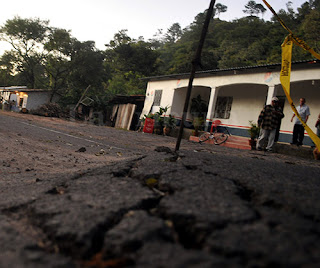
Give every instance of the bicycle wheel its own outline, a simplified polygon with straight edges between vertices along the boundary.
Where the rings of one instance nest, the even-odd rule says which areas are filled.
[[[219,132],[215,132],[214,135],[214,141],[215,145],[219,145],[227,141],[228,138],[230,134],[227,128],[223,127],[219,127]]]
[[[208,140],[209,139],[211,134],[208,132],[203,133],[202,135],[200,135],[199,139],[199,143],[201,143]]]
[[[229,136],[225,133],[220,133],[216,132],[214,135],[214,143],[215,145],[219,145],[227,141],[227,140]]]

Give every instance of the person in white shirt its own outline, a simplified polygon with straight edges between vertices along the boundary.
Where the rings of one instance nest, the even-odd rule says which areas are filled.
[[[304,134],[304,128],[302,124],[298,118],[295,118],[294,129],[293,127],[292,145],[298,145],[298,146],[303,144]],[[300,104],[297,108],[297,110],[302,120],[303,120],[306,124],[310,115],[310,111],[309,107],[304,103],[306,102],[305,98],[300,98]],[[292,123],[295,116],[295,114],[294,113],[291,119],[291,121]]]

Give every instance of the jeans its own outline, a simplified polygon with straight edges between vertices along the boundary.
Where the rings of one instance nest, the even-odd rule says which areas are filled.
[[[259,138],[258,137],[256,148],[258,149],[262,149],[264,144],[265,140],[268,139],[268,144],[267,142],[266,150],[272,150],[272,146],[273,148],[276,133],[276,129],[268,130],[262,129],[261,127],[260,131]]]

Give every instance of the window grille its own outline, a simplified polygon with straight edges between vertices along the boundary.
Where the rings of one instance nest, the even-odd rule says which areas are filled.
[[[233,97],[217,97],[216,107],[215,109],[214,118],[229,119],[230,117],[231,108],[233,99]]]
[[[154,101],[153,105],[156,106],[160,106],[162,94],[162,90],[155,90]]]

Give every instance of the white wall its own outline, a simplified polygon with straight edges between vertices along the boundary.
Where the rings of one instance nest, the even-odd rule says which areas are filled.
[[[276,88],[276,95],[281,96],[285,95],[282,89],[279,72],[269,72],[251,73],[243,74],[240,69],[230,74],[216,73],[209,77],[195,78],[193,83],[195,88],[191,98],[196,96],[199,91],[209,101],[210,93],[210,88],[219,88],[218,96],[233,96],[233,101],[230,118],[221,120],[224,124],[246,128],[249,124],[249,120],[257,121],[260,112],[264,105],[268,95],[268,88]],[[299,97],[305,97],[312,113],[307,124],[315,131],[314,124],[320,111],[320,69],[319,69],[293,70],[291,74],[291,96],[296,106],[299,106]],[[167,113],[177,114],[180,118],[189,79],[185,78],[180,80],[176,79],[155,81],[149,81],[146,94],[146,98],[153,98],[154,90],[161,89],[163,90],[161,102],[161,107],[172,106]],[[284,108],[285,117],[282,121],[281,130],[282,133],[292,133],[293,124],[290,121],[292,114],[291,108],[286,100]],[[158,111],[159,107],[153,107],[152,112]],[[187,118],[191,119],[189,114]]]
[[[9,96],[9,101],[13,101],[17,103],[17,101],[18,99],[16,94],[14,93],[13,92],[10,96],[9,94],[10,98]]]
[[[163,107],[168,106],[170,107],[167,113],[168,115],[171,111],[171,109],[173,98],[175,85],[176,84],[171,82],[173,81],[157,81],[153,82],[149,82],[146,94],[146,99],[154,98],[155,89],[156,90],[163,90],[161,99],[160,106],[156,106],[152,106],[151,113],[156,113],[159,109],[159,107]]]
[[[27,107],[25,107],[29,110],[38,108],[41,105],[48,102],[49,100],[49,93],[45,92],[28,92],[27,95],[28,93]]]
[[[181,87],[183,88],[178,88],[174,90],[174,95],[171,108],[170,113],[177,118],[180,119],[182,118],[182,114],[185,102],[186,95],[187,91],[187,87]],[[192,122],[193,118],[193,117],[190,113],[191,103],[193,98],[195,98],[199,95],[200,95],[202,100],[204,100],[207,104],[208,105],[210,94],[210,90],[212,90],[208,87],[198,86],[194,85],[191,93],[189,106],[188,107],[187,120]]]
[[[4,100],[9,101],[10,96],[11,92],[1,90],[0,92],[0,96],[2,96]]]
[[[176,89],[174,93],[174,97],[172,103],[172,105],[170,113],[176,118],[181,119],[182,117],[182,113],[185,101],[187,90],[187,88],[183,87],[185,88],[180,88]]]
[[[249,120],[256,122],[261,110],[265,106],[266,97],[268,89],[267,86],[262,85],[242,84],[239,85],[225,86],[220,89],[218,96],[227,96],[233,97],[233,101],[231,109],[230,118],[228,119],[220,119],[224,125],[225,124],[230,125],[234,127],[240,127],[249,126]]]

